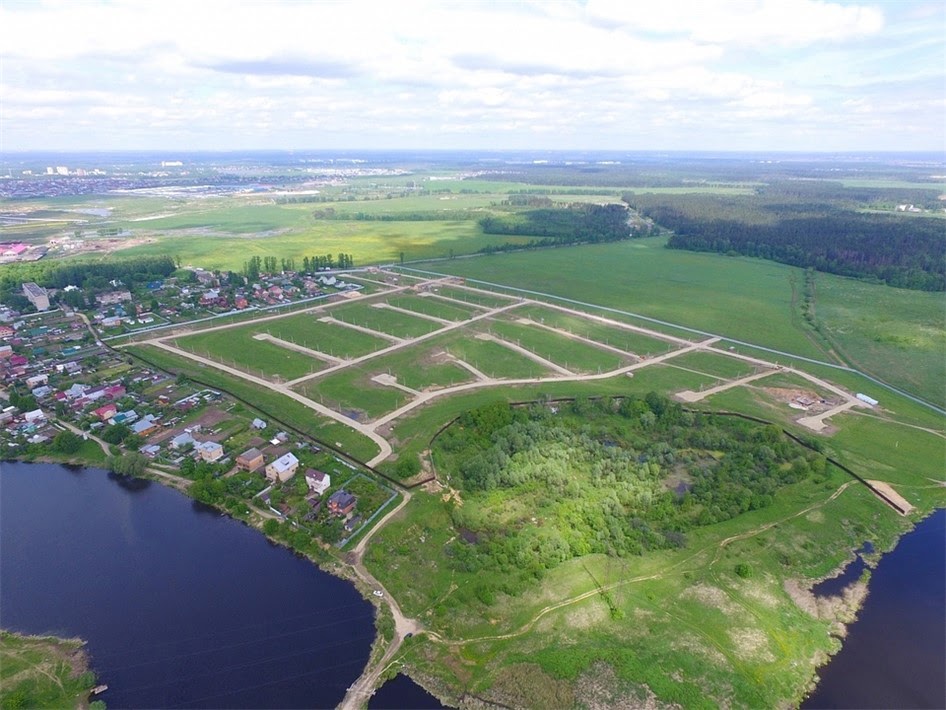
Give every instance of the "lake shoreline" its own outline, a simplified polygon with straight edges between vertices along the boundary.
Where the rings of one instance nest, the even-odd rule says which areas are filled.
[[[267,535],[262,528],[263,517],[255,524],[250,520],[235,516],[229,511],[213,504],[208,507],[233,520],[238,521],[262,535],[269,543],[283,548],[315,566],[318,570],[351,584],[360,597],[373,607],[372,621],[375,631],[368,659],[362,672],[384,654],[390,643],[384,636],[379,625],[382,615],[378,600],[371,594],[371,588],[359,578],[354,568],[338,557],[329,561],[321,560],[296,549],[286,542]],[[800,704],[815,693],[822,678],[822,672],[842,650],[851,625],[856,622],[870,595],[870,584],[864,584],[863,576],[846,587],[840,596],[845,601],[833,608],[835,625],[829,634],[839,642],[837,648],[824,657],[824,662],[814,666],[810,683],[796,700]],[[409,665],[399,667],[399,673],[406,676],[445,706],[455,705],[457,700],[449,685],[440,683]],[[921,519],[913,520],[910,528],[904,529],[887,549],[874,551],[865,561],[868,576],[882,559],[895,550],[905,536],[914,531],[918,525],[937,512],[935,508]],[[65,461],[51,455],[16,461],[22,463],[74,466],[106,471],[101,462],[70,456]],[[807,580],[797,590],[807,597],[815,598],[811,591],[819,582],[839,576],[857,557],[857,550],[852,550],[851,557],[846,559],[834,570],[817,579]],[[198,502],[179,486],[160,476],[147,473],[137,479],[159,483],[164,487],[181,493],[193,501]],[[793,601],[808,612],[799,599],[792,595]],[[853,598],[847,598],[853,589]]]

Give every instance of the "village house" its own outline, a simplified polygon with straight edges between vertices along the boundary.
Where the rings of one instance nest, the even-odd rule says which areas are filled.
[[[313,469],[308,469],[305,473],[306,484],[311,491],[321,496],[331,486],[331,480],[329,475],[323,472]]]
[[[201,459],[206,462],[214,462],[223,457],[224,453],[222,445],[217,442],[207,441],[197,445],[197,450]]]
[[[8,345],[0,346],[0,359],[3,359],[11,357],[13,353],[12,346]]]
[[[266,466],[265,470],[265,474],[268,479],[273,482],[279,481],[284,482],[292,478],[298,468],[299,462],[297,458],[291,453],[287,453]]]
[[[152,414],[147,414],[141,419],[133,424],[131,428],[133,434],[141,436],[149,436],[158,426],[155,416]]]
[[[264,465],[264,458],[262,453],[255,447],[244,452],[237,457],[236,462],[239,469],[250,472],[255,472]]]
[[[342,488],[331,496],[328,501],[328,511],[334,515],[341,516],[345,516],[351,513],[357,502],[356,497]]]
[[[114,403],[111,403],[98,408],[92,413],[102,421],[107,421],[113,418],[118,413],[117,407]]]
[[[6,338],[11,337],[15,335],[15,331],[13,327],[4,324],[0,324],[0,338]]]
[[[170,448],[175,451],[183,449],[189,445],[193,446],[197,443],[196,441],[189,432],[184,432],[172,438],[169,444]]]

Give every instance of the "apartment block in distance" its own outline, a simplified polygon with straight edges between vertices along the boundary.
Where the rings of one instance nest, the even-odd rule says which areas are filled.
[[[43,288],[32,282],[28,282],[23,284],[22,288],[25,296],[34,306],[39,311],[44,311],[50,309],[50,304],[46,289]]]

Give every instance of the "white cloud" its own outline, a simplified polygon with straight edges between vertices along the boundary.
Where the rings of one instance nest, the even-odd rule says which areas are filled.
[[[70,135],[77,148],[145,140],[156,146],[175,140],[206,148],[208,135],[223,148],[232,136],[249,136],[267,146],[314,140],[381,141],[391,145],[449,144],[460,134],[487,147],[567,140],[573,146],[696,147],[695,141],[726,141],[738,149],[740,136],[772,134],[772,145],[781,146],[779,129],[803,119],[811,132],[845,118],[854,137],[862,130],[865,145],[876,144],[875,125],[859,122],[882,107],[896,106],[897,86],[923,79],[907,96],[919,116],[884,108],[888,120],[929,127],[934,145],[941,142],[944,107],[921,96],[943,83],[945,14],[936,4],[918,0],[872,4],[810,0],[666,0],[643,7],[623,0],[497,3],[405,1],[396,3],[194,0],[109,0],[0,5],[0,52],[4,81],[0,91],[5,146],[42,147],[52,119],[64,142]]]

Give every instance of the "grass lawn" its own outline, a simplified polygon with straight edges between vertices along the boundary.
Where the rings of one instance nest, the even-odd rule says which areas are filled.
[[[291,380],[324,368],[326,363],[317,359],[268,341],[253,339],[253,333],[258,332],[254,326],[213,331],[176,339],[175,344],[182,349],[248,372],[257,376],[278,377],[284,380]]]
[[[530,326],[499,319],[489,320],[486,325],[493,334],[522,347],[573,372],[586,373],[606,372],[631,363],[632,359],[623,357],[611,351],[597,348],[594,346],[536,326]]]
[[[335,319],[398,337],[403,338],[409,338],[427,334],[444,326],[436,322],[383,308],[377,308],[367,303],[351,303],[332,309],[328,312]]]

